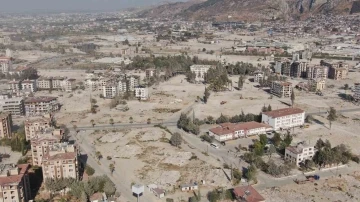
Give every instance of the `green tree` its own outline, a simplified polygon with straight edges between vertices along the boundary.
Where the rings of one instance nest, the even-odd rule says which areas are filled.
[[[267,112],[267,108],[264,103],[264,106],[263,106],[261,111],[263,112]]]
[[[170,139],[170,143],[174,146],[179,147],[181,145],[182,141],[182,139],[181,134],[176,132],[177,133],[172,134],[171,138]]]
[[[96,157],[99,161],[102,157],[102,153],[101,155],[100,151],[96,151],[95,154]]]
[[[272,154],[276,153],[276,147],[275,149],[274,145],[271,144],[269,147],[267,152],[269,153],[267,153],[269,157],[270,159],[272,156]]]
[[[114,120],[111,118],[109,121],[110,124],[113,125],[114,125]]]
[[[295,93],[293,88],[291,92],[291,97],[292,107],[294,107],[295,99]]]
[[[349,85],[347,84],[344,85],[344,89],[346,92],[349,88]]]
[[[147,120],[147,124],[151,124],[151,119],[149,117]]]
[[[80,201],[83,202],[87,202],[88,200],[88,198],[85,192],[82,192],[81,195]]]
[[[133,117],[129,117],[130,124],[131,123],[133,123]]]
[[[207,103],[209,96],[210,98],[210,93],[208,89],[205,87],[204,95],[203,100],[205,104]]]
[[[284,139],[284,143],[286,147],[291,145],[291,143],[293,139],[293,137],[289,134],[291,133],[287,133],[287,134]]]
[[[95,121],[93,119],[90,121],[93,127],[95,126]]]
[[[269,103],[267,110],[268,111],[272,111],[272,108],[270,104]]]
[[[85,167],[85,171],[88,176],[92,176],[95,172],[95,171],[91,166],[87,165]]]
[[[243,76],[244,75],[240,75],[238,82],[238,87],[240,91],[243,87],[244,81],[245,80]]]
[[[253,147],[254,145],[254,153],[258,156],[262,156],[264,153],[264,147],[261,143],[260,141],[255,141]]]
[[[105,182],[103,190],[106,194],[106,195],[110,195],[108,196],[115,194],[116,191],[115,184],[109,179]]]
[[[245,176],[247,178],[248,182],[253,181],[257,181],[257,171],[256,167],[252,164],[247,168]]]
[[[111,175],[112,175],[115,169],[115,168],[114,164],[110,164],[109,167],[109,171],[110,169]]]
[[[264,134],[260,134],[259,139],[260,137],[260,142],[263,147],[265,147],[266,143],[267,145],[268,140],[267,136]]]
[[[334,122],[337,118],[337,114],[336,110],[332,107],[331,106],[329,112],[328,110],[328,114],[327,119],[329,120],[330,130],[331,128],[333,120]]]
[[[218,124],[229,122],[229,121],[228,117],[227,117],[222,114],[220,116],[216,121],[217,125]]]
[[[219,192],[215,189],[215,190],[212,191],[207,194],[207,197],[210,202],[216,202],[221,199],[221,196]]]

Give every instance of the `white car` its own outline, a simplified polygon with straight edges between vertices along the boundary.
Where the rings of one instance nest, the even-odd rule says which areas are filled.
[[[213,143],[211,143],[210,146],[216,149],[220,148],[219,147],[219,146]]]

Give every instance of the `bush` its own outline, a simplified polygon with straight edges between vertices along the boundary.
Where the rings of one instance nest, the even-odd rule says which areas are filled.
[[[353,161],[359,164],[360,163],[360,159],[359,156],[354,156],[350,159]]]
[[[88,176],[92,176],[95,172],[95,170],[91,167],[88,165],[86,165],[85,170],[85,171]]]
[[[214,139],[214,137],[210,136],[205,134],[205,135],[200,136],[200,138],[201,138],[210,143],[212,143]]]

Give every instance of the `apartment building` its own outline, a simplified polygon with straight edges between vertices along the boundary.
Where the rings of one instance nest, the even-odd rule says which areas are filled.
[[[253,122],[248,122],[244,123],[225,123],[221,124],[217,127],[209,130],[209,135],[215,138],[216,140],[221,141],[233,140],[233,139],[249,137],[254,135],[265,134],[267,131],[272,130],[272,127],[268,125],[263,123]]]
[[[253,74],[254,78],[254,82],[259,82],[259,81],[264,79],[264,72],[260,71],[255,71]]]
[[[262,113],[262,123],[264,123],[270,125],[276,131],[284,129],[286,129],[303,125],[305,120],[305,111],[301,109],[297,108],[282,108],[284,109],[280,109]]]
[[[51,80],[52,89],[57,90],[61,90],[62,88],[62,86],[63,82],[68,78],[64,77],[52,77]]]
[[[356,101],[360,101],[360,83],[355,83],[354,86],[354,96],[353,96]]]
[[[68,79],[64,79],[61,84],[61,87],[63,91],[70,92],[74,91],[76,88],[76,79],[71,79],[72,78]]]
[[[0,36],[0,44],[8,45],[11,44],[11,38],[7,36]]]
[[[27,90],[27,89],[31,92],[35,92],[37,91],[36,82],[35,80],[25,80],[21,82],[21,89],[23,90]]]
[[[95,78],[90,78],[92,79],[86,79],[85,81],[85,85],[86,87],[92,89],[90,90],[95,91],[101,89],[102,91],[102,87],[100,82],[99,79]]]
[[[193,73],[195,73],[195,80],[198,81],[204,81],[204,79],[205,75],[210,68],[214,68],[214,66],[210,65],[194,65],[190,66],[190,71]]]
[[[25,114],[24,102],[22,97],[13,97],[15,98],[11,98],[0,100],[0,107],[1,111],[10,113],[14,116],[21,116]]]
[[[57,98],[58,97],[51,97],[42,96],[38,97],[31,97],[27,98],[24,102],[25,108],[25,112],[26,116],[39,116],[55,112],[59,110],[59,104]]]
[[[129,76],[127,76],[125,77],[127,81],[127,85],[129,85],[129,90],[131,91],[135,91],[135,87],[139,86],[140,82],[140,78],[139,76],[131,75]]]
[[[124,92],[126,92],[127,88],[127,84],[128,82],[124,79],[122,79],[118,81],[118,87],[117,85],[118,91],[119,95],[120,94]]]
[[[148,100],[149,97],[148,88],[147,88],[144,86],[137,86],[139,87],[135,87],[135,97],[139,99],[140,100]]]
[[[5,74],[9,73],[12,69],[12,65],[11,58],[7,57],[0,57],[0,72],[4,74]]]
[[[43,179],[52,178],[52,179],[71,178],[78,179],[78,159],[79,153],[77,148],[75,145],[67,143],[59,143],[48,147],[48,153],[43,157],[42,162],[43,175]]]
[[[344,67],[340,67],[332,66],[329,68],[328,77],[331,79],[338,80],[342,80],[347,78],[348,70],[348,69]]]
[[[152,68],[150,69],[146,69],[145,71],[146,75],[146,79],[150,79],[152,77],[156,77],[157,75],[156,69]]]
[[[6,113],[2,112],[1,114],[0,112],[0,138],[11,138],[12,136],[12,117],[10,113]]]
[[[307,78],[310,79],[327,79],[328,77],[328,71],[329,71],[327,66],[320,66],[316,65],[318,66],[308,66],[307,71]]]
[[[41,90],[47,90],[51,89],[52,84],[51,82],[51,78],[45,77],[41,77],[37,79],[36,84],[38,89]]]
[[[53,120],[50,114],[48,116],[33,118],[35,119],[28,119],[24,121],[25,132],[26,140],[30,140],[34,138],[36,138],[37,135],[42,133],[48,129],[52,127]]]
[[[325,89],[326,85],[326,80],[324,79],[312,79],[308,80],[308,87],[309,91],[313,92],[322,91]]]
[[[281,63],[281,74],[285,76],[290,76],[291,70],[291,62],[289,61],[285,61]]]
[[[290,75],[291,77],[300,78],[306,78],[307,76],[307,69],[308,63],[306,62],[302,62],[298,61],[300,62],[294,62],[291,64],[291,68]]]
[[[118,92],[117,85],[114,83],[110,84],[109,84],[105,86],[103,86],[103,97],[107,99],[112,99],[116,97]]]
[[[0,91],[0,100],[3,100],[11,98],[11,96],[9,92],[4,91]]]
[[[41,166],[42,164],[43,157],[49,153],[49,147],[59,143],[63,140],[64,136],[64,132],[62,130],[58,129],[50,128],[46,128],[46,129],[36,132],[33,138],[31,138],[30,142],[31,146],[32,158],[33,165]]]
[[[304,163],[306,159],[312,159],[315,154],[315,148],[312,146],[310,146],[304,142],[300,143],[295,146],[292,146],[286,147],[285,152],[285,157],[284,155],[285,160],[289,161],[296,164],[298,166],[300,166],[300,163]]]
[[[21,88],[21,81],[16,81],[15,79],[13,80],[8,82],[8,89],[13,93],[19,92]]]
[[[292,92],[292,83],[288,82],[277,81],[273,81],[271,85],[271,94],[273,94],[281,98],[284,97],[290,97]]]
[[[28,202],[31,198],[31,190],[29,178],[28,173],[30,166],[29,164],[21,164],[17,165],[11,164],[0,164],[0,202]]]

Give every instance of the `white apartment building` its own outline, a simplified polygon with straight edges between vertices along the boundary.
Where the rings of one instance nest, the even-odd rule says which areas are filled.
[[[113,84],[107,84],[109,85],[103,86],[103,97],[107,99],[111,99],[116,97],[117,95],[118,90],[117,89],[117,85]]]
[[[66,81],[66,78],[64,77],[54,77],[50,79],[52,80],[51,81],[52,89],[56,90],[57,88],[57,90],[62,89],[62,85],[65,79]]]
[[[196,81],[204,81],[204,77],[205,75],[209,69],[215,67],[211,65],[193,65],[191,66],[190,67],[190,71],[194,73],[195,73],[196,77],[195,78]]]
[[[135,86],[136,88],[139,84],[139,77],[137,76],[132,75],[127,77],[126,78],[128,82],[129,88],[130,91],[134,91],[135,90]]]
[[[305,162],[305,160],[310,159],[308,160],[312,159],[315,154],[315,148],[312,146],[307,145],[305,142],[301,142],[303,143],[300,143],[296,146],[291,146],[286,148],[285,151],[285,157],[284,155],[285,160],[289,161],[296,164],[298,166],[300,166],[300,163]]]
[[[8,36],[0,36],[0,44],[9,45],[11,42],[11,38]]]
[[[95,91],[101,89],[102,91],[102,87],[100,82],[99,79],[93,78],[91,79],[86,79],[85,81],[85,85],[86,87],[92,89],[90,90]]]
[[[37,79],[36,84],[37,82],[37,87],[40,91],[40,89],[43,90],[51,89],[51,79],[46,77],[39,77],[41,78]]]
[[[8,84],[8,88],[11,92],[15,93],[19,91],[20,91],[21,87],[21,83],[20,81],[12,80],[13,81],[9,81]]]
[[[12,70],[12,65],[11,58],[7,57],[0,57],[0,72],[4,74],[10,73],[8,72]]]
[[[275,131],[286,129],[303,125],[305,120],[305,111],[298,108],[282,108],[284,109],[280,109],[262,113],[262,123],[268,124],[268,125],[272,126]]]
[[[13,97],[15,98],[11,98],[0,100],[0,111],[4,112],[8,112],[12,114],[14,116],[21,116],[25,114],[24,103],[23,98],[21,97]]]
[[[25,80],[21,82],[21,86],[22,88],[20,89],[24,90],[29,89],[31,93],[32,92],[36,92],[37,91],[36,82],[35,80]]]
[[[354,88],[354,96],[353,96],[355,100],[360,101],[360,83],[355,83]]]
[[[147,88],[143,86],[137,86],[139,87],[135,87],[135,97],[139,99],[140,100],[147,100],[149,97],[148,88]]]
[[[62,81],[61,84],[62,90],[66,91],[67,92],[71,92],[76,89],[76,79],[66,79]]]
[[[264,79],[264,72],[260,71],[255,71],[253,75],[254,77],[254,82],[259,82],[259,81]]]

